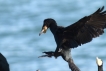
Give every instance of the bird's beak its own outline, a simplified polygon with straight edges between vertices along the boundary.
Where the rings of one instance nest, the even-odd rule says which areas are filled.
[[[47,26],[44,26],[39,34],[39,37],[42,33],[46,33],[47,29]]]

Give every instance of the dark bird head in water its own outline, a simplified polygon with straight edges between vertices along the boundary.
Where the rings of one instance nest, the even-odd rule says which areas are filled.
[[[41,32],[40,31],[39,36],[43,33],[46,33],[47,30],[51,25],[52,24],[56,23],[54,19],[49,18],[44,20]]]

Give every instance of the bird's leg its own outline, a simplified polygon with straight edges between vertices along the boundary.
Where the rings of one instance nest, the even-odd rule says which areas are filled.
[[[46,54],[46,55],[39,56],[39,58],[42,57],[50,57],[54,56],[56,58],[59,56],[61,56],[61,52],[58,52],[59,47],[58,49],[57,47],[54,53],[54,51],[42,52]]]
[[[59,49],[60,45],[58,45],[54,53],[54,57],[56,58],[62,55],[61,54],[62,49],[60,47]]]
[[[59,48],[58,52],[61,52],[62,50],[62,48]]]

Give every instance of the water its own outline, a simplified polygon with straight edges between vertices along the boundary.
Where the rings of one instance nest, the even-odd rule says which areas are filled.
[[[38,35],[41,29],[43,22],[44,19],[47,18],[53,18],[57,21],[58,25],[67,26],[77,21],[86,15],[90,15],[91,14],[100,7],[104,6],[102,5],[106,6],[106,1],[104,0],[59,0],[51,0],[53,1],[47,0],[0,0],[0,51],[7,59],[9,63],[11,71],[35,71],[38,69],[40,69],[42,71],[70,71],[70,70],[67,63],[60,57],[58,59],[52,58],[40,58],[39,60],[38,56],[42,55],[43,50],[44,51],[48,51],[55,50],[56,45],[52,34],[51,33],[49,29],[45,35],[44,34],[39,37],[39,35]],[[97,66],[95,60],[96,56],[100,57],[104,62],[104,70],[106,70],[106,45],[106,33],[101,36],[93,40],[92,42],[85,44],[82,46],[72,50],[72,55],[76,65],[82,70],[80,71],[97,71]]]

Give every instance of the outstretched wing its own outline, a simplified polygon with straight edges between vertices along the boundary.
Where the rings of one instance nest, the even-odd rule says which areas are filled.
[[[93,38],[97,37],[105,32],[104,31],[103,29],[105,28],[106,24],[106,11],[103,11],[104,7],[104,6],[101,8],[100,8],[95,12],[89,16],[87,16],[81,19],[77,22],[65,28],[64,32],[63,36],[64,34],[64,36],[67,40],[72,42],[73,40],[73,44],[75,42],[76,44],[76,41],[78,45],[76,45],[76,46],[90,42]],[[72,48],[74,48],[73,46]]]

